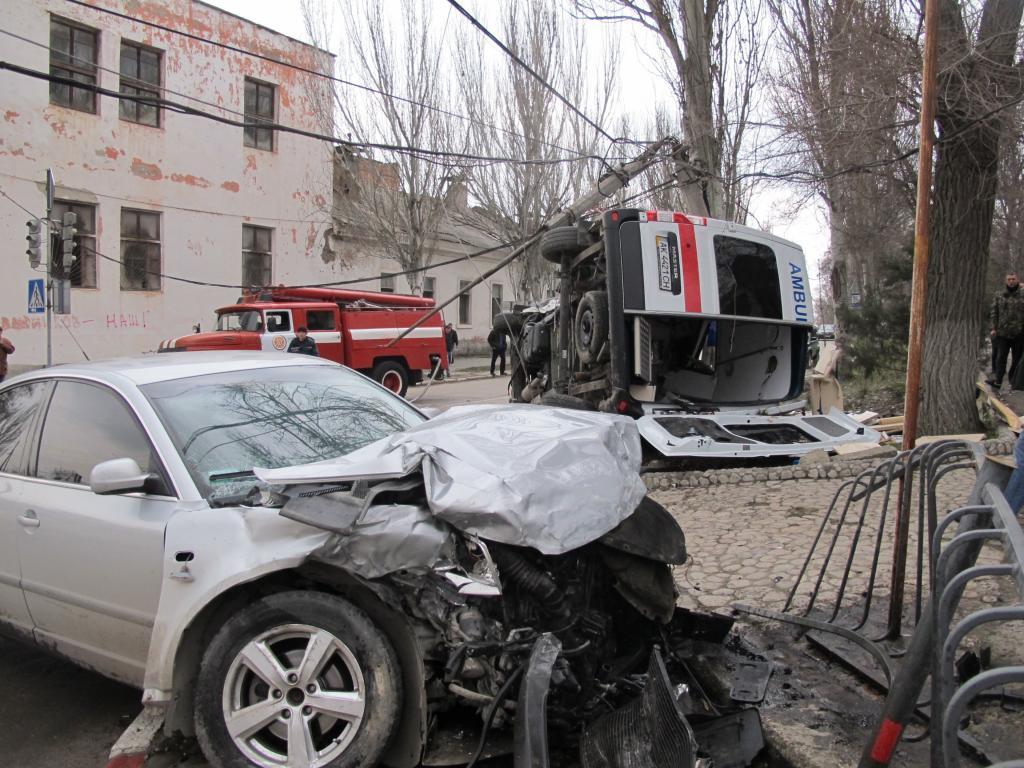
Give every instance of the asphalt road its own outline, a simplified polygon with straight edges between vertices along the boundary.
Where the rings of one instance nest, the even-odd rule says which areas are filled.
[[[0,760],[0,765],[22,768],[104,768],[112,745],[141,709],[140,692],[130,687],[116,683],[18,642],[0,637]],[[408,395],[411,400],[424,393],[416,404],[446,410],[454,405],[507,402],[508,377],[487,377],[474,380],[437,383],[425,392],[422,386],[411,388]],[[177,761],[165,759],[156,762],[167,766]],[[188,766],[202,766],[202,761],[189,761]]]
[[[0,742],[3,746],[0,765],[22,768],[104,768],[111,746],[141,709],[140,692],[6,638],[0,638]]]
[[[430,386],[429,390],[423,385],[410,388],[407,394],[408,399],[421,407],[430,407],[445,410],[453,406],[477,403],[502,404],[508,402],[508,389],[509,379],[508,375],[491,377],[484,371],[481,378],[464,381],[439,382]]]

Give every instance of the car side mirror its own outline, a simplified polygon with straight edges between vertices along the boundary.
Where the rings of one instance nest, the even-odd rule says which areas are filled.
[[[92,491],[100,495],[148,491],[158,476],[151,473],[144,473],[133,458],[119,458],[102,462],[94,466],[90,474],[89,484]]]
[[[419,411],[429,419],[432,419],[441,414],[442,411],[438,408],[432,407],[420,407]]]

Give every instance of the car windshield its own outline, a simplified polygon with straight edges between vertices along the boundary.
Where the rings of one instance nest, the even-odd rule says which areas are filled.
[[[179,379],[142,386],[142,391],[152,403],[201,492],[210,499],[244,493],[257,483],[250,473],[254,467],[278,468],[339,457],[385,436],[423,422],[426,418],[409,404],[360,375],[338,366],[302,366],[251,369]]]
[[[217,319],[217,331],[261,331],[263,326],[263,321],[261,312],[256,310],[245,310],[243,311],[227,312],[219,313]]]

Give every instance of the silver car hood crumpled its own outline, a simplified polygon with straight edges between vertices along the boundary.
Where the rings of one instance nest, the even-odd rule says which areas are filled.
[[[547,555],[562,554],[592,542],[617,526],[635,510],[647,491],[640,476],[641,444],[636,425],[632,418],[523,404],[504,406],[458,406],[431,420],[382,439],[338,459],[279,469],[255,469],[258,479],[277,486],[305,486],[362,480],[389,480],[421,472],[427,504],[431,515],[463,532],[501,543],[532,547]],[[395,516],[395,526],[408,527],[406,516]]]

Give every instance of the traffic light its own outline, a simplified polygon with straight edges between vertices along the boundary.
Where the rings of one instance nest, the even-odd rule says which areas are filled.
[[[71,263],[75,257],[75,243],[74,239],[77,233],[76,225],[77,223],[77,214],[71,211],[68,211],[63,214],[61,235],[62,245],[63,260],[65,268],[69,268]]]
[[[43,225],[40,219],[34,219],[26,222],[28,229],[28,235],[25,237],[28,242],[28,246],[26,253],[29,257],[30,266],[34,269],[39,267],[41,261],[43,241]]]

